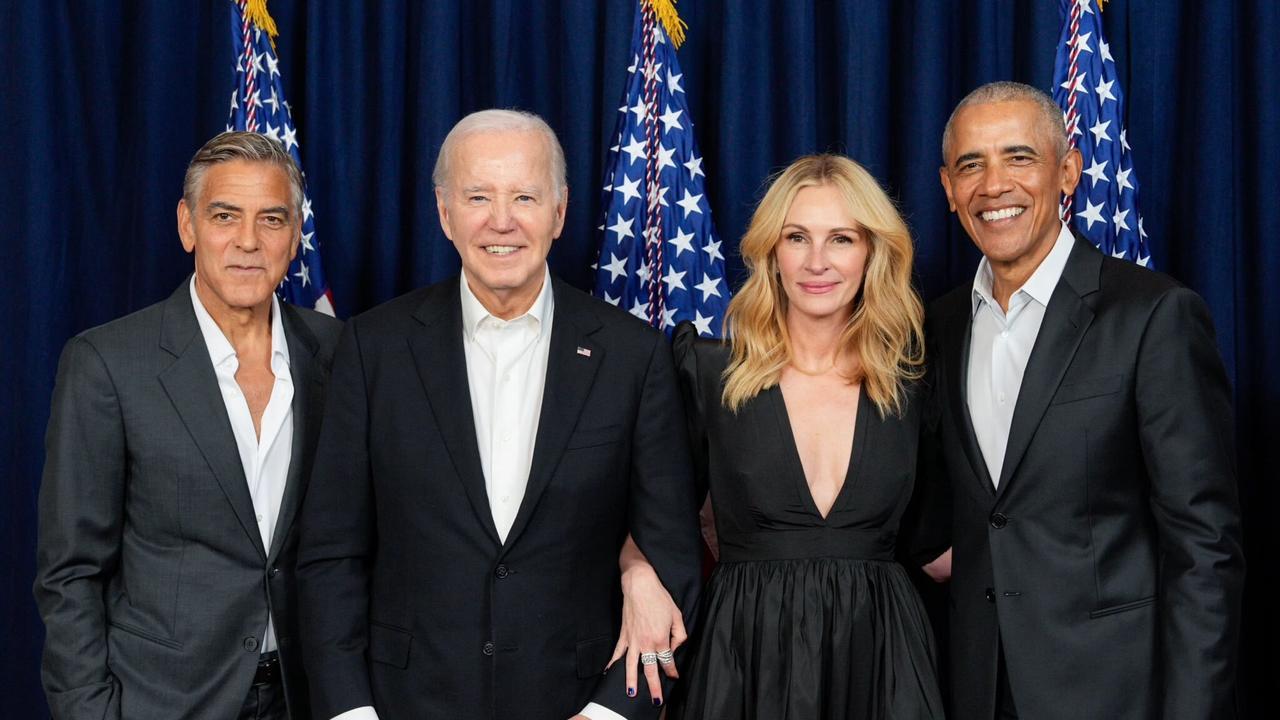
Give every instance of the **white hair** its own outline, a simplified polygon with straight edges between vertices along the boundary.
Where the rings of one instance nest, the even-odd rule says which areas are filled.
[[[460,120],[450,131],[443,141],[432,175],[433,186],[446,190],[451,176],[453,157],[457,145],[466,138],[474,134],[501,132],[532,132],[541,135],[547,147],[550,160],[550,171],[553,188],[557,200],[563,199],[567,183],[567,173],[565,155],[554,131],[541,117],[530,112],[506,109],[488,109],[469,114]]]

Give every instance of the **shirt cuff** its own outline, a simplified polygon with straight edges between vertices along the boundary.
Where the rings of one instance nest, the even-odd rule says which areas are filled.
[[[331,719],[334,720],[379,720],[378,716],[375,710],[372,706],[362,706],[344,712]]]
[[[625,717],[608,708],[597,703],[592,702],[585,706],[580,714],[592,720],[627,720]]]

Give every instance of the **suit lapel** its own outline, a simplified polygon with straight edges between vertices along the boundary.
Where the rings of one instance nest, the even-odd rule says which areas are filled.
[[[963,296],[952,309],[955,313],[954,320],[944,323],[949,332],[946,338],[946,366],[948,370],[951,400],[950,405],[962,448],[970,466],[972,477],[977,480],[981,490],[986,496],[994,496],[995,489],[978,443],[967,403],[968,369],[972,324],[971,293]]]
[[[239,452],[212,364],[192,306],[188,284],[184,282],[165,304],[161,330],[161,348],[175,357],[175,361],[159,375],[159,380],[231,506],[241,525],[256,550],[265,559],[266,555],[240,458]]]
[[[294,308],[285,303],[280,303],[283,325],[289,350],[289,364],[294,393],[292,404],[292,433],[291,456],[279,517],[273,537],[268,559],[272,561],[276,558],[288,534],[309,479],[302,471],[308,464],[308,455],[314,452],[314,448],[306,443],[311,424],[319,422],[323,399],[324,375],[314,359],[320,345]]]
[[[527,525],[560,460],[575,427],[606,351],[604,347],[592,341],[590,336],[600,325],[587,306],[588,300],[571,291],[559,280],[553,280],[555,307],[543,397],[530,473],[524,497],[504,546],[510,548]]]
[[[1082,298],[1097,290],[1102,256],[1091,245],[1077,237],[1061,277],[1051,297],[1024,374],[1013,416],[997,496],[1003,496],[1025,453],[1095,314]]]
[[[500,544],[488,497],[478,447],[464,351],[459,280],[455,279],[436,285],[413,316],[423,327],[409,338],[410,351],[445,446],[478,520],[496,546]]]

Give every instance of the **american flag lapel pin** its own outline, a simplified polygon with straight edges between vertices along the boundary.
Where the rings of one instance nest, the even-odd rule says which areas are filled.
[[[576,350],[577,354],[584,357],[591,357],[591,349],[584,347],[578,346]]]

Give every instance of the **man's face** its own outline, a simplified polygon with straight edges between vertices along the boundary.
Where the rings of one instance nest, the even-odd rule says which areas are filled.
[[[481,132],[465,137],[454,150],[447,186],[436,188],[437,204],[442,229],[457,249],[469,286],[486,308],[499,317],[513,317],[529,309],[541,289],[545,261],[552,243],[562,230],[568,195],[557,199],[551,175],[551,157],[544,137],[534,132]]]
[[[1073,192],[1081,172],[1080,152],[1073,149],[1058,160],[1051,128],[1046,127],[1036,105],[1028,100],[971,105],[962,109],[953,120],[951,142],[940,175],[950,206],[973,241],[993,265],[1033,270],[1051,248],[1060,230],[1059,207],[1060,195]]]
[[[300,218],[296,217],[287,172],[270,163],[235,160],[213,165],[206,170],[195,208],[182,199],[177,208],[179,234],[186,252],[194,254],[198,294],[212,314],[220,310],[261,308],[270,302],[271,294],[283,278],[296,251],[300,235]]]

